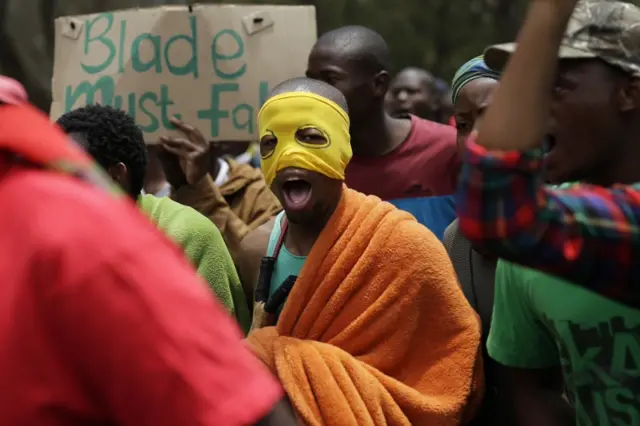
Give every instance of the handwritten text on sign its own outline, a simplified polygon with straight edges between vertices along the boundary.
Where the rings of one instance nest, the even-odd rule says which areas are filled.
[[[280,55],[274,36],[276,25],[248,37],[240,21],[242,13],[227,13],[227,19],[217,19],[211,12],[209,18],[183,8],[177,17],[174,9],[170,26],[168,18],[162,18],[162,8],[156,8],[157,14],[140,19],[140,14],[150,10],[118,12],[90,15],[80,20],[82,30],[74,46],[75,69],[70,74],[80,78],[66,80],[57,90],[62,92],[58,99],[60,114],[81,106],[98,102],[126,110],[136,121],[147,136],[156,136],[174,129],[168,119],[174,115],[194,124],[213,139],[246,140],[256,133],[256,110],[265,102],[269,87],[284,79],[302,74],[306,63],[306,56],[315,39],[315,26],[300,51],[299,64],[292,67],[290,48],[283,43]],[[298,34],[293,39],[285,27],[289,40],[294,39],[294,44],[299,46]],[[56,102],[56,79],[54,75],[54,106]],[[74,63],[69,63],[63,68],[68,70]],[[217,6],[209,6],[204,9],[215,10]],[[140,33],[140,27],[151,30]]]

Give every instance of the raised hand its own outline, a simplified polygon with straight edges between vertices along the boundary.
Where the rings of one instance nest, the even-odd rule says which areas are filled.
[[[178,157],[187,183],[192,184],[197,182],[203,178],[210,170],[214,160],[216,160],[212,146],[198,129],[174,117],[170,119],[172,123],[184,137],[164,137],[160,138],[160,142],[165,151]]]

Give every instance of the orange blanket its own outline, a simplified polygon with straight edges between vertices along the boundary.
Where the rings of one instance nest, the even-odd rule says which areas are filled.
[[[254,351],[280,380],[300,418],[308,425],[457,425],[463,422],[466,409],[481,396],[480,322],[458,286],[453,268],[442,245],[434,235],[409,215],[378,199],[345,189],[339,206],[312,249],[275,327],[265,327],[252,332],[248,340]]]

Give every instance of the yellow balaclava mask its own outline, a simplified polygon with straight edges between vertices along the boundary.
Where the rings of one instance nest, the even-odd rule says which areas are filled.
[[[316,172],[333,179],[344,180],[346,168],[352,156],[350,141],[348,114],[338,105],[329,99],[312,93],[300,92],[288,92],[271,97],[261,108],[258,117],[260,140],[267,135],[271,135],[278,139],[274,149],[268,153],[261,152],[261,165],[267,184],[272,185],[278,171],[288,167],[294,167]],[[298,130],[314,128],[325,136],[326,142],[322,144],[314,144],[301,141],[296,137]]]

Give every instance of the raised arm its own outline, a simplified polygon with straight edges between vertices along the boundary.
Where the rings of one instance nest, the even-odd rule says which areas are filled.
[[[457,206],[461,229],[474,245],[505,259],[554,274],[632,306],[640,306],[640,288],[632,283],[640,282],[640,265],[633,260],[640,258],[640,228],[635,220],[640,216],[640,186],[604,188],[590,185],[574,185],[566,189],[549,188],[542,184],[540,158],[534,153],[488,153],[484,148],[470,143],[468,157],[462,177]]]
[[[518,46],[507,66],[492,104],[479,128],[479,133],[471,137],[458,191],[457,207],[461,230],[475,245],[505,259],[551,273],[633,306],[640,306],[640,290],[634,289],[631,283],[639,281],[640,267],[633,261],[640,253],[640,231],[635,224],[640,212],[640,191],[632,186],[605,188],[578,184],[566,190],[545,187],[542,177],[542,159],[537,151],[541,144],[548,120],[559,46],[577,0],[533,0],[518,39]]]

